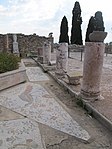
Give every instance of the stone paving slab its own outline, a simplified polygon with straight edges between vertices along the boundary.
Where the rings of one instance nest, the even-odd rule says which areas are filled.
[[[29,81],[47,81],[50,79],[45,75],[47,74],[44,74],[41,68],[37,67],[26,67],[26,73],[28,77]]]
[[[19,120],[13,120],[0,122],[0,149],[46,149],[43,147],[41,135],[38,127],[38,124],[27,119],[21,119]]]
[[[86,130],[85,130],[74,120],[72,118],[58,103],[54,98],[52,94],[51,96],[41,85],[32,83],[24,83],[26,84],[22,84],[10,89],[4,91],[0,93],[0,105],[1,105],[26,116],[36,121],[47,125],[55,129],[59,130],[68,134],[74,136],[83,140],[87,140],[90,139],[90,136]]]

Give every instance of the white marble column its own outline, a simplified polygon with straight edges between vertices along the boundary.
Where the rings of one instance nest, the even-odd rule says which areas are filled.
[[[62,75],[66,74],[67,70],[68,62],[68,43],[60,43],[59,46],[56,51],[56,74]]]
[[[83,77],[81,89],[81,96],[85,99],[98,99],[100,96],[100,85],[102,72],[103,62],[104,52],[105,48],[105,44],[101,42],[89,42],[85,43],[85,53],[84,58],[83,73]]]
[[[43,46],[43,63],[45,64],[49,64],[49,63],[51,59],[51,43],[49,43],[45,42]]]
[[[15,33],[13,36],[13,53],[18,56],[19,56],[19,51],[17,39],[17,35]]]

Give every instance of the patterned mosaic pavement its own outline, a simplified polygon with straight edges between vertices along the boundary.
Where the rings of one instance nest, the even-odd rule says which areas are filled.
[[[27,119],[21,119],[19,120],[13,120],[0,122],[0,149],[46,149],[43,146],[41,138],[41,136],[38,126],[38,124]]]
[[[74,120],[72,118],[62,107],[55,99],[52,95],[48,93],[46,89],[44,89],[41,85],[32,83],[26,83],[14,87],[4,91],[0,94],[0,105],[12,110],[36,121],[47,125],[55,129],[59,130],[68,134],[84,140],[88,140],[90,137],[87,131],[85,130]]]
[[[42,68],[36,67],[26,67],[26,71],[29,81],[46,81],[50,79],[46,76],[46,74],[44,74],[42,70],[40,69]]]

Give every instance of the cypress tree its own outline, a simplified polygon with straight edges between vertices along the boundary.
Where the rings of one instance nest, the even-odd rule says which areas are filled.
[[[89,38],[89,34],[93,32],[94,28],[94,23],[95,21],[93,16],[92,16],[89,21],[86,33],[86,37],[85,42],[90,42]]]
[[[72,11],[73,16],[72,17],[72,22],[71,37],[71,44],[83,45],[81,44],[83,44],[82,41],[82,36],[81,25],[82,23],[81,10],[79,2],[76,1],[74,7]]]
[[[102,12],[101,11],[97,11],[95,14],[95,29],[93,30],[98,31],[104,31],[105,29],[103,19]]]
[[[61,22],[60,31],[59,43],[61,43],[65,42],[69,44],[69,40],[68,31],[68,22],[66,16],[64,16]]]
[[[102,12],[98,11],[96,12],[94,17],[92,16],[89,21],[86,33],[86,37],[85,42],[90,42],[89,38],[89,34],[93,32],[94,31],[104,31],[105,29],[103,19]]]

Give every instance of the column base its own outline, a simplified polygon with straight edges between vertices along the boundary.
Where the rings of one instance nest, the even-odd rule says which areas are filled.
[[[89,101],[93,100],[92,101],[101,99],[102,96],[100,95],[100,91],[98,92],[88,92],[81,89],[80,95],[79,96],[84,99],[87,100],[91,100]]]

